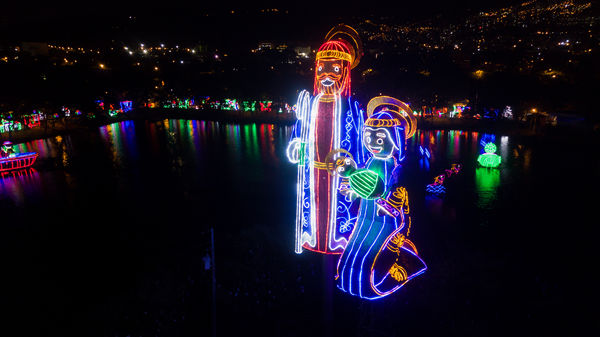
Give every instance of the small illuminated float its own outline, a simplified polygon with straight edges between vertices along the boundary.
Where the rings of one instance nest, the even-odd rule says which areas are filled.
[[[337,287],[347,293],[366,299],[377,299],[393,293],[414,277],[424,272],[427,267],[418,254],[415,246],[408,238],[411,226],[409,211],[408,193],[403,184],[402,163],[406,152],[406,139],[412,137],[416,130],[416,121],[410,108],[404,103],[392,97],[379,96],[371,100],[367,107],[367,118],[363,131],[363,145],[371,155],[362,168],[358,168],[353,159],[349,157],[339,157],[334,162],[334,173],[344,178],[339,188],[347,198],[361,200],[358,215],[354,222],[355,227],[348,243],[338,263],[336,279]],[[345,150],[340,153],[348,154]]]
[[[297,121],[287,149],[287,154],[290,161],[298,166],[297,184],[296,237],[295,252],[300,253],[305,249],[326,254],[341,254],[345,248],[352,230],[356,213],[356,203],[346,199],[339,190],[340,184],[339,176],[333,176],[328,173],[329,168],[325,162],[331,151],[340,149],[349,152],[358,163],[364,162],[364,150],[361,145],[362,141],[363,112],[356,101],[350,97],[350,70],[358,64],[362,54],[362,44],[356,31],[351,26],[339,25],[330,30],[316,54],[314,85],[314,97],[304,90],[300,93],[296,107]],[[261,110],[265,107],[261,101]]]
[[[0,172],[15,170],[31,167],[35,161],[38,155],[38,153],[33,152],[16,154],[13,148],[13,144],[9,141],[5,141],[2,145],[0,149]]]
[[[484,149],[484,153],[479,155],[477,160],[480,165],[484,167],[491,168],[495,168],[499,166],[501,162],[501,157],[495,153],[497,149],[496,145],[492,142],[485,144]]]
[[[459,173],[462,167],[460,164],[452,164],[450,169],[446,169],[444,174],[439,175],[434,178],[434,183],[426,185],[426,192],[432,194],[437,195],[441,195],[446,193],[446,189],[444,185],[446,178],[448,178]]]

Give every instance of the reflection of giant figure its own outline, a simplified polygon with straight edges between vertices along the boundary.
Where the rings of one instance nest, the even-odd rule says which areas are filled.
[[[402,178],[400,161],[404,160],[406,139],[414,134],[416,127],[416,122],[409,107],[396,99],[384,96],[373,98],[367,108],[368,118],[365,123],[363,138],[363,145],[373,155],[366,161],[364,169],[358,169],[351,159],[337,159],[335,172],[348,179],[349,184],[342,183],[341,190],[350,197],[360,197],[360,207],[355,227],[345,250],[338,263],[338,273],[336,277],[338,288],[353,295],[368,299],[380,298],[397,290],[411,278],[425,272],[426,266],[417,254],[416,248],[408,238],[411,223],[409,214],[408,195],[402,184]],[[381,111],[374,113],[375,108],[384,107]],[[396,107],[395,111],[389,110],[387,106]]]
[[[296,109],[298,119],[287,151],[289,159],[294,163],[298,163],[297,205],[296,216],[296,252],[301,253],[303,248],[322,253],[341,254],[346,244],[352,229],[352,203],[338,192],[339,178],[331,176],[328,172],[326,162],[328,156],[333,149],[343,149],[350,152],[357,160],[362,161],[363,157],[360,135],[364,119],[357,103],[350,99],[350,69],[358,64],[361,54],[361,43],[355,30],[345,25],[340,25],[333,28],[326,36],[326,41],[319,49],[316,55],[314,90],[314,97],[304,90],[300,93]]]

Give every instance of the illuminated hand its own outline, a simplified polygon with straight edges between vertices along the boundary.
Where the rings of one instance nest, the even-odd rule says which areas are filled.
[[[349,182],[345,181],[341,181],[338,189],[341,194],[345,196],[347,201],[353,201],[357,198],[357,194],[350,188],[350,186]]]
[[[291,163],[296,164],[300,162],[300,154],[301,142],[300,138],[294,138],[289,144],[286,151],[288,159]]]

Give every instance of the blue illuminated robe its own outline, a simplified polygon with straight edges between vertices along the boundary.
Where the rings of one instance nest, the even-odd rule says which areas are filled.
[[[291,141],[300,141],[301,145],[299,154],[297,196],[296,223],[296,252],[300,253],[303,248],[322,253],[342,254],[352,230],[357,210],[356,202],[348,201],[338,190],[340,180],[339,176],[328,178],[331,203],[328,208],[329,218],[326,225],[318,225],[315,202],[316,195],[315,190],[315,172],[321,175],[326,174],[324,163],[316,160],[315,145],[319,143],[315,138],[316,124],[321,117],[332,118],[333,131],[330,150],[341,149],[348,151],[357,163],[363,163],[365,154],[362,144],[362,130],[364,122],[363,112],[359,107],[357,102],[339,95],[335,96],[334,108],[329,116],[319,116],[319,107],[321,94],[313,97],[304,90],[300,95],[296,109],[298,119],[291,136]]]
[[[407,210],[400,209],[400,216],[377,215],[377,205],[375,200],[361,199],[359,212],[356,221],[356,225],[345,250],[338,263],[338,273],[336,277],[336,281],[338,288],[353,295],[368,299],[376,299],[387,295],[397,290],[411,278],[424,272],[426,268],[425,264],[418,256],[411,242],[396,244],[395,240],[403,236],[408,236],[410,222]],[[398,179],[401,166],[396,166],[393,156],[386,160],[371,158],[366,162],[366,168],[375,172],[382,178],[386,186],[386,195],[400,187]]]

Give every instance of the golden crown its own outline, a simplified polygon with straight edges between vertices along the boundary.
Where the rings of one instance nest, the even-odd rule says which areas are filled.
[[[380,127],[387,127],[402,126],[402,122],[400,120],[396,119],[381,119],[369,118],[365,121],[365,125],[367,126],[379,128]]]
[[[348,53],[342,51],[332,50],[325,50],[317,52],[316,56],[316,60],[323,59],[338,59],[347,61],[352,64],[352,56]]]

